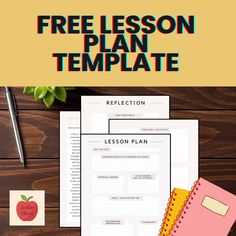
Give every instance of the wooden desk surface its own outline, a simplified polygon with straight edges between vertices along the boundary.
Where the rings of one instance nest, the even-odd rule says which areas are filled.
[[[22,88],[12,88],[14,94],[15,94],[19,111],[19,120],[26,157],[27,168],[23,169],[20,164],[7,107],[5,96],[3,88],[0,88],[0,202],[0,236],[7,236],[18,235],[22,236],[35,235],[39,236],[54,235],[58,236],[63,235],[80,235],[80,228],[59,228],[59,110],[80,110],[80,95],[97,95],[101,94],[114,95],[171,95],[171,118],[193,118],[200,119],[200,176],[210,181],[235,194],[236,194],[236,88],[120,88],[79,88],[69,94],[68,100],[67,104],[58,103],[50,110],[46,109],[42,103],[34,101],[32,96],[22,94]],[[46,227],[9,227],[9,190],[18,190],[45,190],[46,194]],[[229,235],[231,236],[236,235],[236,226],[235,224]]]

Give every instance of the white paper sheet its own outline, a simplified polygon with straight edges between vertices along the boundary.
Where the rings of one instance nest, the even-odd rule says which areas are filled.
[[[81,176],[81,200],[82,204],[81,215],[81,222],[82,226],[81,231],[83,236],[118,236],[122,235],[129,236],[155,236],[157,235],[170,193],[170,135],[160,135],[156,134],[144,135],[135,135],[123,134],[113,135],[87,134],[81,136],[81,159],[82,163]]]
[[[75,112],[70,111],[66,112],[60,112],[60,227],[80,227],[80,112]]]
[[[82,133],[99,133],[103,134],[108,133],[108,118],[114,118],[118,119],[123,118],[169,118],[169,96],[81,96],[81,105]]]
[[[168,120],[146,119],[138,120],[128,119],[118,120],[113,119],[109,120],[109,130],[110,133],[146,133],[171,133],[171,181],[172,189],[176,187],[190,190],[194,183],[198,178],[199,163],[198,150],[198,120],[192,120],[186,119],[180,120],[172,119]]]

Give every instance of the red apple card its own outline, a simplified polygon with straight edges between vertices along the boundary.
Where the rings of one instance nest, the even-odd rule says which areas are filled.
[[[10,212],[9,216],[10,220],[10,226],[44,226],[45,224],[45,191],[39,190],[30,191],[22,190],[14,190],[10,191]]]

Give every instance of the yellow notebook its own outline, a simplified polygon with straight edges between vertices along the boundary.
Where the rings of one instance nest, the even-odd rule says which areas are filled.
[[[172,191],[164,217],[161,229],[160,230],[159,236],[169,236],[172,225],[174,224],[176,219],[179,214],[179,213],[188,197],[188,196],[190,193],[189,191],[182,189],[176,188]]]

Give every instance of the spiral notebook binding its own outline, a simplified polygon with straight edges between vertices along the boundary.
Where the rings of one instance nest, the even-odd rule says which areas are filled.
[[[179,214],[175,222],[170,231],[170,236],[174,236],[177,232],[178,228],[179,228],[181,223],[184,218],[184,217],[189,209],[191,204],[194,199],[194,197],[197,193],[201,184],[199,180],[195,182],[194,186],[193,186],[188,198],[187,199],[183,205],[183,208],[181,209]]]
[[[159,233],[159,236],[168,236],[168,233],[166,227],[169,225],[164,222],[169,221],[170,221],[170,219],[172,208],[170,207],[174,207],[174,202],[176,199],[177,194],[174,189],[169,199],[168,198],[168,202],[164,217],[162,223]]]

